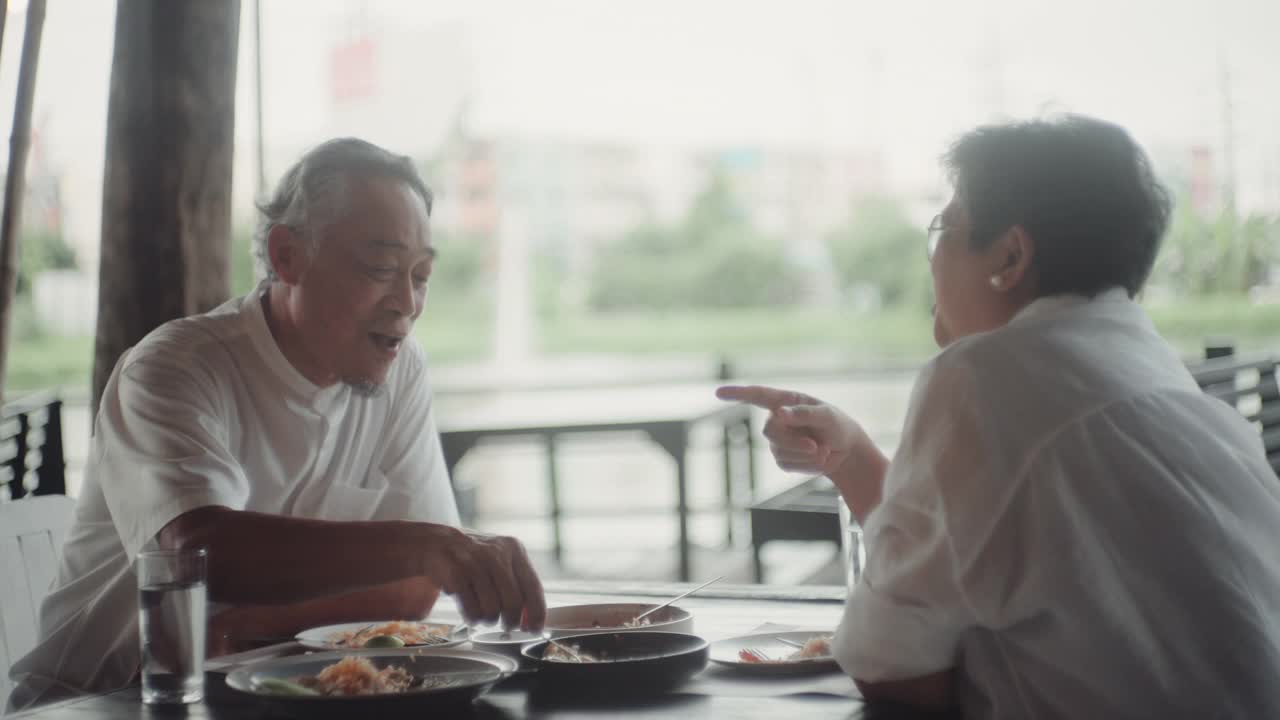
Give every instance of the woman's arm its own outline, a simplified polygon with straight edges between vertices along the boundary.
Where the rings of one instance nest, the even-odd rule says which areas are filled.
[[[874,702],[892,702],[937,709],[955,707],[955,671],[951,669],[928,675],[900,680],[873,682],[854,680],[864,699]]]

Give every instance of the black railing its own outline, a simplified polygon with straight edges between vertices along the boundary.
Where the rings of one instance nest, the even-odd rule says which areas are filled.
[[[65,466],[62,429],[62,400],[47,393],[33,393],[7,403],[0,410],[0,502],[32,495],[66,494]]]

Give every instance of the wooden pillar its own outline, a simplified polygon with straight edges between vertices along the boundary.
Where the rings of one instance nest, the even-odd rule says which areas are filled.
[[[0,211],[0,401],[3,401],[3,385],[6,373],[19,252],[18,245],[21,213],[24,196],[26,167],[31,135],[31,118],[45,12],[45,0],[34,0],[28,5],[11,138],[8,172],[5,178],[3,196],[3,207]],[[7,14],[9,5],[6,0],[0,6],[0,16]],[[0,18],[0,40],[3,36],[4,21]]]
[[[167,320],[209,310],[228,298],[232,162],[240,0],[130,0],[118,3],[108,112],[103,201],[99,299],[93,384],[93,413],[120,354]]]

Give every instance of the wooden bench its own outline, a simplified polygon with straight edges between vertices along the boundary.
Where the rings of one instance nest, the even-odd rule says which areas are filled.
[[[1280,476],[1280,387],[1277,383],[1277,357],[1272,355],[1237,356],[1230,344],[1215,344],[1206,347],[1206,359],[1187,365],[1193,377],[1204,392],[1229,404],[1258,427],[1271,468]],[[749,506],[751,525],[755,581],[764,582],[760,557],[763,544],[776,540],[839,542],[838,493],[827,478],[818,476],[808,478],[785,490]]]
[[[47,393],[32,393],[7,403],[0,410],[0,503],[30,495],[65,495],[66,488],[61,415],[62,401]]]
[[[1259,429],[1270,466],[1280,475],[1280,388],[1277,384],[1277,359],[1274,355],[1237,356],[1233,354],[1223,354],[1192,365],[1190,369],[1197,383],[1205,393],[1227,402]]]

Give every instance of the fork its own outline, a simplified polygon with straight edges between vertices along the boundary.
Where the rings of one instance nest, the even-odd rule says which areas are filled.
[[[550,632],[543,633],[543,638],[547,640],[548,643],[571,655],[579,662],[583,662],[581,655],[576,649],[561,643],[552,638]]]
[[[739,651],[740,658],[747,662],[766,663],[775,663],[782,661],[772,658],[757,648],[744,648]],[[746,659],[750,656],[750,660]]]

